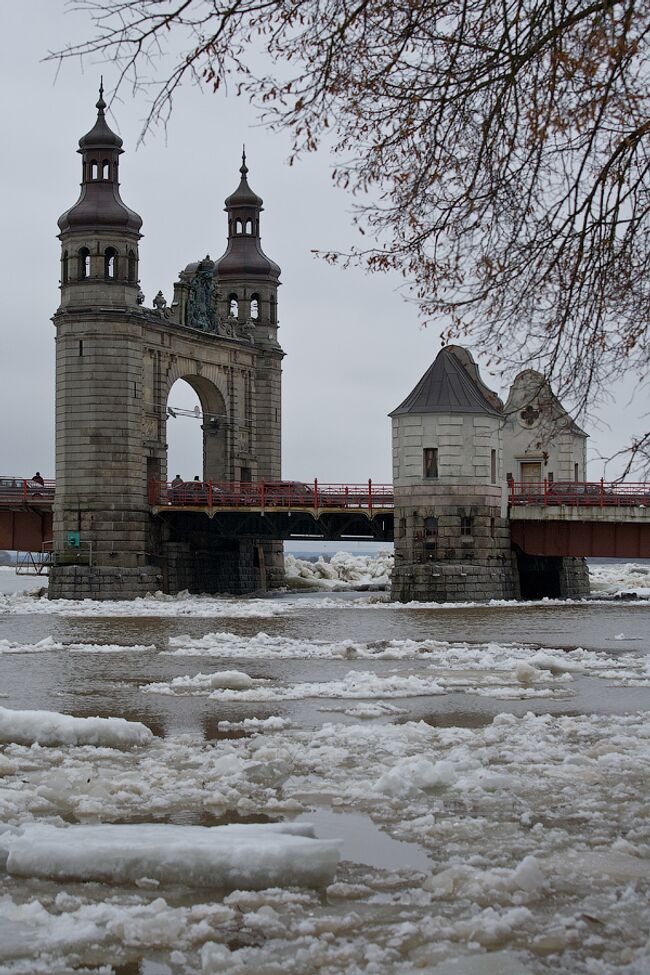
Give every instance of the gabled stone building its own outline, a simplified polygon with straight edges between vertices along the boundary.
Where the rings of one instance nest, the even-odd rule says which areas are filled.
[[[557,471],[556,479],[585,479],[585,434],[575,425],[539,374],[528,371],[516,378],[506,405],[482,381],[476,364],[468,350],[457,346],[445,346],[411,393],[392,413],[393,473],[395,496],[395,565],[392,588],[393,598],[403,600],[461,601],[510,598],[541,594],[534,590],[551,579],[557,595],[580,595],[588,590],[588,575],[583,559],[538,560],[512,548],[507,506],[509,478],[531,481],[532,464],[538,481]]]

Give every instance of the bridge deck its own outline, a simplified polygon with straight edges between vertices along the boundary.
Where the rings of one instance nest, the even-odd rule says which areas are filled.
[[[153,516],[193,519],[201,515],[208,519],[210,530],[224,537],[245,537],[274,539],[393,540],[394,487],[367,481],[360,484],[331,484],[291,481],[243,482],[179,481],[169,482],[150,481],[148,487],[148,499]],[[650,557],[650,483],[614,482],[544,482],[536,484],[510,482],[508,499],[513,542],[530,555]],[[52,539],[52,508],[55,491],[55,481],[0,476],[0,548],[39,551]]]

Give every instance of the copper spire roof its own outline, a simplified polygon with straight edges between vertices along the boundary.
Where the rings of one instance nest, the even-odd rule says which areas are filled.
[[[216,273],[220,279],[234,279],[242,277],[267,278],[277,281],[280,275],[280,267],[266,255],[262,249],[260,235],[260,214],[262,210],[262,200],[250,187],[247,180],[248,170],[244,148],[240,170],[241,180],[238,189],[225,200],[228,216],[228,243],[226,251],[216,264]]]
[[[390,415],[433,413],[487,414],[499,417],[500,413],[487,399],[479,386],[456,356],[453,347],[447,347],[442,349],[432,364],[409,395]]]
[[[106,148],[115,151],[122,151],[123,140],[115,133],[111,130],[106,121],[105,114],[106,104],[103,97],[103,77],[101,78],[99,92],[99,98],[96,104],[98,111],[97,119],[92,129],[79,140],[79,151],[96,148]]]
[[[108,228],[139,235],[142,224],[141,217],[125,205],[120,196],[118,177],[119,156],[123,153],[122,140],[107,125],[104,114],[106,106],[103,97],[103,84],[100,84],[99,97],[96,106],[98,111],[97,120],[93,128],[79,140],[79,150],[83,159],[81,193],[76,203],[59,218],[58,225],[62,232],[76,230],[84,232]]]
[[[242,164],[239,171],[241,175],[241,180],[237,189],[225,201],[225,206],[227,210],[240,207],[262,209],[263,201],[250,187],[247,180],[247,176],[249,171],[246,162],[246,158],[245,147],[243,147],[242,154]]]

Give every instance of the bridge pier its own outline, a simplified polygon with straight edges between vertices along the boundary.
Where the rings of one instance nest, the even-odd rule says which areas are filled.
[[[212,523],[197,529],[194,517],[190,515],[164,525],[161,547],[162,590],[172,595],[181,592],[244,595],[280,587],[284,580],[283,546],[281,542],[269,542],[248,538],[224,538],[212,531]]]

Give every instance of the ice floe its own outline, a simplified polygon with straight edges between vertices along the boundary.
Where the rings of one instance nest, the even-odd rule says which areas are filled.
[[[112,824],[59,826],[32,824],[0,837],[0,847],[6,851],[6,871],[13,876],[92,881],[115,884],[134,883],[144,877],[159,883],[227,889],[259,889],[276,886],[322,886],[332,880],[339,858],[339,843],[331,840],[317,840],[312,826],[302,823],[261,824],[241,824],[211,827],[164,824]]]
[[[243,618],[270,618],[290,612],[291,604],[278,599],[239,599],[223,596],[211,596],[191,595],[186,591],[173,596],[159,592],[152,595],[131,600],[117,601],[112,600],[100,601],[88,599],[82,600],[48,600],[46,596],[31,595],[26,593],[0,594],[0,615],[50,614],[71,617],[86,617],[131,618],[144,617]]]
[[[36,743],[42,745],[81,745],[85,744],[113,748],[121,748],[145,745],[154,737],[151,730],[141,723],[130,721],[117,717],[76,717],[56,712],[37,710],[14,710],[0,707],[0,741],[27,744]]]
[[[426,696],[446,693],[444,686],[436,679],[424,676],[410,675],[379,676],[370,672],[350,671],[342,679],[318,682],[298,682],[287,684],[274,683],[268,680],[248,678],[249,686],[241,685],[242,689],[230,687],[225,683],[221,672],[177,677],[169,681],[155,682],[142,686],[143,692],[166,695],[206,695],[213,699],[247,701],[280,700],[293,700],[307,698],[353,698]]]

